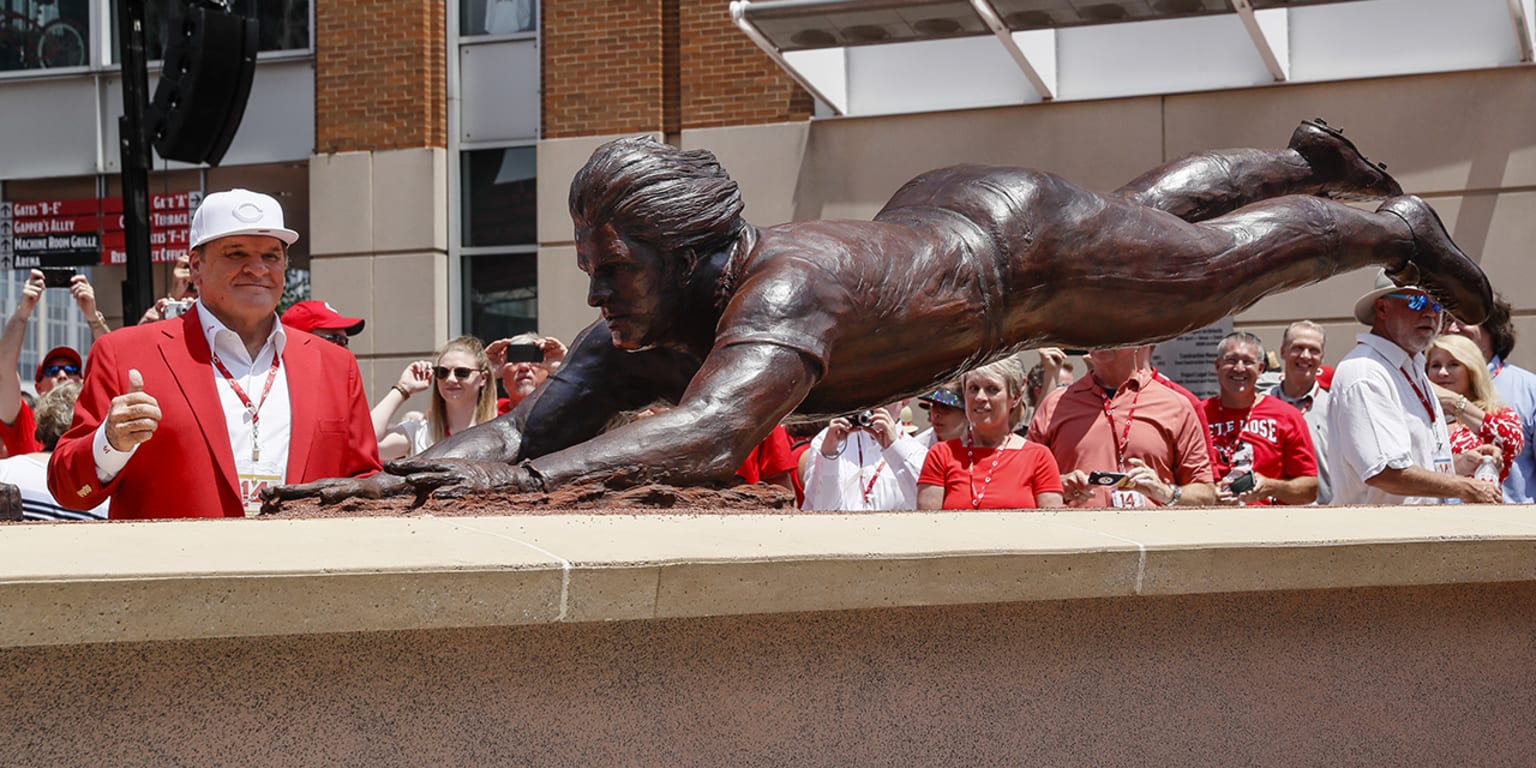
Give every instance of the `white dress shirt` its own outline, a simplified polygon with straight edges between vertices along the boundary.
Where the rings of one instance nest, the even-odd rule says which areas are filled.
[[[926,457],[927,447],[913,437],[902,437],[883,450],[875,438],[864,430],[853,430],[843,442],[836,457],[828,458],[820,450],[828,430],[824,429],[812,439],[808,452],[811,457],[804,482],[805,496],[801,509],[810,511],[916,510],[917,480]]]
[[[1414,465],[1430,471],[1452,471],[1451,448],[1441,408],[1425,372],[1425,353],[1409,356],[1406,350],[1389,340],[1371,333],[1359,334],[1359,344],[1338,364],[1331,388],[1328,421],[1328,453],[1335,505],[1438,504],[1439,498],[1398,496],[1367,485],[1365,481],[1386,469],[1405,469]]]
[[[291,432],[291,411],[286,366],[279,366],[270,390],[262,399],[274,357],[281,355],[286,343],[283,327],[274,313],[273,329],[254,358],[250,356],[241,338],[205,309],[199,308],[198,315],[210,348],[254,405],[259,405],[259,453],[253,456],[252,411],[245,406],[222,372],[210,362],[208,372],[214,379],[230,441],[237,475],[244,486],[249,478],[254,485],[262,481],[280,485],[285,479]],[[124,468],[136,451],[137,446],[125,452],[111,447],[106,438],[106,423],[104,419],[94,438],[94,454],[98,478],[105,484]],[[247,510],[251,512],[253,499],[247,497]],[[158,393],[146,390],[152,397]]]

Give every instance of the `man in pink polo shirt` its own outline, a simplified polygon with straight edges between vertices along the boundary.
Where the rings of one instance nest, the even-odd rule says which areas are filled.
[[[1138,507],[1213,504],[1216,499],[1209,454],[1194,407],[1184,397],[1154,381],[1150,370],[1139,367],[1136,347],[1090,351],[1091,374],[1046,397],[1031,422],[1028,437],[1050,448],[1061,470],[1065,502],[1071,507]]]

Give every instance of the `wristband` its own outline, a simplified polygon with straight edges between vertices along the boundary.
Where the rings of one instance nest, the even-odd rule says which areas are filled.
[[[392,389],[401,394],[403,399],[407,400],[411,397],[411,393],[403,386],[398,383],[392,386]]]

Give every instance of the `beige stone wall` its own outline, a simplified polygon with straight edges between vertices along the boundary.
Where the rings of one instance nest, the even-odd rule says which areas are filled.
[[[1529,583],[1063,601],[408,632],[365,633],[10,649],[0,654],[0,697],[12,714],[0,723],[7,764],[18,768],[78,766],[252,765],[485,766],[655,765],[726,766],[1182,766],[1187,765],[1526,766],[1536,748],[1536,588]]]
[[[449,287],[446,150],[429,148],[348,152],[312,156],[309,165],[310,214],[313,220],[325,224],[315,226],[310,240],[312,297],[330,302],[341,313],[366,319],[364,332],[351,339],[351,349],[357,356],[370,404],[379,400],[411,360],[429,356],[449,334]]]
[[[869,218],[899,185],[922,171],[954,163],[977,162],[1036,167],[1055,172],[1088,188],[1107,191],[1172,157],[1206,148],[1284,146],[1298,121],[1318,115],[1341,127],[1371,158],[1386,162],[1406,190],[1429,198],[1463,248],[1484,265],[1497,287],[1514,305],[1526,342],[1516,347],[1515,362],[1536,367],[1536,292],[1529,252],[1536,235],[1536,82],[1536,70],[1507,69],[968,111],[682,131],[681,145],[713,149],[745,189],[748,219],[759,224],[818,218]],[[1262,301],[1237,317],[1237,324],[1275,344],[1288,321],[1307,317],[1324,324],[1330,332],[1329,363],[1347,353],[1360,327],[1349,318],[1353,301],[1370,286],[1372,274],[1361,271]],[[564,195],[571,175],[597,140],[593,138],[541,143],[540,240],[552,261],[571,240]],[[562,268],[540,271],[541,306],[577,307],[543,329],[568,337],[594,316],[584,308],[585,282],[571,260]]]

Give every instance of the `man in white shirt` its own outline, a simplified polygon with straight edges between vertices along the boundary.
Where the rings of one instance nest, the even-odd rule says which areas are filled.
[[[84,511],[110,499],[111,518],[238,517],[260,511],[259,490],[286,481],[365,476],[381,469],[357,363],[348,350],[302,331],[283,328],[275,311],[283,290],[288,248],[299,235],[284,226],[281,206],[270,196],[245,190],[209,194],[193,216],[189,234],[192,278],[198,288],[198,301],[179,319],[120,329],[95,343],[72,429],[61,439],[49,465],[49,489],[61,505]]]
[[[1335,505],[1368,504],[1377,505],[1434,504],[1450,498],[1475,503],[1501,503],[1501,487],[1469,477],[1485,450],[1467,451],[1453,458],[1443,414],[1425,372],[1425,351],[1441,329],[1442,307],[1418,285],[1396,286],[1383,272],[1378,275],[1376,287],[1358,300],[1353,311],[1357,320],[1371,326],[1370,332],[1358,336],[1358,345],[1340,363],[1333,378],[1328,426],[1330,463]],[[1491,455],[1498,456],[1496,447],[1484,446]]]

